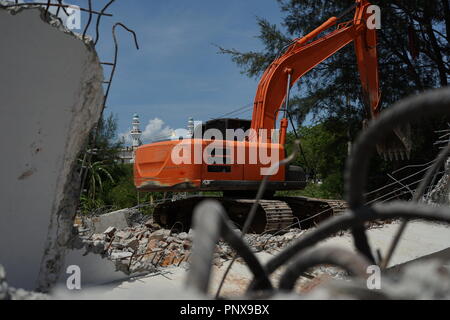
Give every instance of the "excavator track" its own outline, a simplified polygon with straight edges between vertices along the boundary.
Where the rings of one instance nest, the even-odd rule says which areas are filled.
[[[281,230],[288,228],[293,225],[294,221],[294,216],[291,208],[285,202],[276,200],[261,200],[260,205],[264,210],[266,214],[266,221],[265,232],[269,232]]]
[[[331,207],[333,211],[333,215],[341,215],[345,213],[349,208],[349,206],[347,202],[342,200],[320,200],[327,202],[330,207]]]
[[[305,229],[312,227],[332,216],[342,214],[348,207],[346,202],[338,200],[328,200],[300,197],[279,197],[271,199],[264,199],[259,202],[255,219],[251,225],[250,232],[255,233],[273,233],[298,227]],[[230,219],[234,222],[236,226],[242,228],[249,212],[256,200],[254,199],[240,199],[220,197],[211,197],[196,196],[173,201],[167,201],[156,206],[153,215],[154,221],[163,227],[170,229],[174,228],[184,231],[188,231],[191,225],[192,216],[196,206],[203,201],[208,199],[220,202],[225,209]]]
[[[262,233],[267,233],[274,232],[288,228],[294,224],[294,216],[292,210],[286,202],[278,200],[260,200],[259,205],[259,209],[263,211],[265,216],[265,226],[253,226],[253,229],[263,230]],[[238,202],[245,203],[253,205],[256,200],[249,200],[237,200]]]

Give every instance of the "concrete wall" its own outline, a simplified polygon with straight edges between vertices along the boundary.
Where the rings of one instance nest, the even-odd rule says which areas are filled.
[[[0,264],[4,265],[8,275],[8,281],[11,286],[27,289],[39,288],[45,291],[55,282],[64,264],[65,245],[72,235],[72,228],[79,183],[74,172],[76,157],[90,130],[99,118],[103,96],[102,84],[103,74],[95,49],[66,30],[50,24],[43,17],[41,9],[28,8],[12,14],[8,11],[0,8],[0,147],[2,151],[0,164]]]

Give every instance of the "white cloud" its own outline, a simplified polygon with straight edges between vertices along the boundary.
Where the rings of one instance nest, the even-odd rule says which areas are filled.
[[[148,123],[142,133],[141,140],[144,144],[149,143],[153,141],[161,140],[170,138],[174,130],[167,125],[166,125],[164,121],[158,118],[155,118],[148,121]],[[131,129],[125,133],[119,134],[119,139],[124,139],[127,145],[131,144],[132,140],[130,134]]]
[[[149,121],[143,132],[142,137],[142,141],[145,142],[153,141],[154,140],[158,140],[170,137],[173,131],[169,126],[165,125],[164,121],[158,118],[153,118],[155,119],[149,120]]]

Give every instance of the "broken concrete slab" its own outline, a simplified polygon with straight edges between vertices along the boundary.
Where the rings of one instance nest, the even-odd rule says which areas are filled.
[[[101,215],[90,218],[93,228],[95,233],[102,233],[106,231],[109,227],[113,227],[119,230],[122,229],[133,226],[136,222],[138,220],[142,219],[142,214],[137,209],[131,208],[126,208],[128,209],[123,209],[106,213]]]
[[[392,267],[406,262],[413,261],[424,256],[441,251],[450,247],[450,226],[444,224],[420,221],[411,221],[408,225],[398,246],[392,258],[388,267]],[[390,245],[400,226],[400,222],[395,222],[379,228],[372,229],[367,232],[369,242],[373,250],[380,249],[382,256],[386,253]],[[329,245],[340,246],[350,249],[354,249],[353,238],[349,233],[344,235],[327,239],[318,245],[323,246]]]
[[[107,300],[146,300],[150,299],[155,300],[201,300],[206,298],[191,290],[187,290],[184,284],[184,278],[186,274],[185,270],[181,268],[170,268],[165,272],[133,277],[110,283],[95,288],[73,292],[69,292],[63,288],[56,290],[52,298],[56,300],[90,300],[94,299]]]
[[[123,209],[115,211],[91,218],[95,233],[104,233],[109,227],[113,227],[117,229],[124,229],[132,225],[132,216],[135,215],[137,210],[133,209]]]
[[[161,229],[162,230],[158,230],[150,234],[149,239],[150,240],[162,240],[170,235],[170,231],[169,230],[165,230]]]
[[[129,248],[133,250],[133,251],[137,251],[137,248],[138,250],[140,244],[139,240],[135,239],[128,239],[130,240],[126,240],[123,245],[124,245],[125,248]]]
[[[113,262],[105,258],[103,258],[101,254],[86,253],[86,248],[82,250],[69,250],[66,255],[65,262],[64,271],[59,279],[57,287],[60,288],[54,290],[63,291],[67,293],[71,293],[73,292],[67,289],[66,282],[71,275],[70,273],[65,273],[69,266],[77,265],[81,271],[81,282],[82,290],[88,287],[95,287],[95,286],[125,278],[125,274],[118,272]]]
[[[133,254],[130,252],[113,252],[111,255],[111,259],[115,260],[127,258],[131,257]]]
[[[46,291],[56,282],[64,263],[65,245],[73,235],[73,221],[78,197],[79,179],[76,170],[78,155],[90,132],[99,118],[103,101],[103,71],[93,46],[60,25],[52,24],[54,19],[44,17],[44,8],[23,8],[12,14],[12,10],[0,9],[0,28],[2,35],[0,42],[0,96],[2,100],[0,123],[1,148],[9,152],[3,152],[0,169],[0,213],[0,256],[8,274],[8,281],[11,286],[32,290],[39,288]]]

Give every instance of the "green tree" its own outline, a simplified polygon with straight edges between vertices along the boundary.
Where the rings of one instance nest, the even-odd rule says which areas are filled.
[[[91,135],[91,141],[93,141],[95,136],[95,142],[93,143],[94,149],[93,157],[93,161],[105,161],[111,164],[117,161],[120,150],[124,147],[123,141],[119,140],[117,134],[118,120],[117,115],[111,114],[107,117],[102,116],[100,120],[99,120],[97,132],[93,132]]]
[[[305,126],[301,128],[298,133],[300,137],[303,153],[297,156],[296,164],[306,169],[309,173],[314,175],[311,183],[302,194],[315,197],[336,198],[343,198],[343,184],[342,180],[345,167],[345,162],[348,152],[347,136],[345,129],[346,124],[338,119],[334,119],[312,126]],[[287,149],[288,153],[292,152],[292,143],[296,138],[293,133],[289,133],[287,139],[288,145]]]
[[[135,206],[138,204],[137,193],[136,187],[134,186],[133,175],[133,164],[117,164],[113,169],[112,174],[117,178],[115,183],[109,184],[105,189],[105,191],[102,196],[105,203],[107,205],[113,206],[118,209],[123,208],[127,208]]]
[[[109,210],[116,210],[124,208],[129,208],[146,202],[155,201],[163,197],[163,193],[139,193],[134,185],[133,164],[123,164],[119,161],[119,151],[123,147],[123,143],[117,140],[117,116],[111,115],[106,118],[100,120],[96,140],[96,146],[91,158],[91,162],[87,161],[84,162],[86,176],[85,189],[80,198],[80,210],[85,213],[90,213],[98,209],[105,208]],[[79,162],[83,163],[81,156]],[[93,139],[94,135],[90,137]]]
[[[449,4],[448,0],[435,1],[423,0],[399,0],[397,1],[371,1],[382,8],[382,28],[379,32],[379,58],[381,87],[390,89],[383,91],[383,106],[386,107],[406,96],[426,89],[447,85],[450,72],[449,56],[450,50],[448,45],[450,22]],[[361,88],[358,79],[356,59],[353,46],[348,46],[314,69],[300,80],[296,94],[291,102],[299,124],[304,121],[307,114],[311,113],[319,119],[334,117],[357,117],[360,121],[364,114],[360,98]],[[281,27],[262,18],[256,18],[260,31],[258,37],[264,45],[264,51],[241,52],[235,49],[220,48],[220,52],[231,55],[232,60],[240,67],[243,73],[250,77],[259,77],[272,61],[284,50],[291,40],[305,35],[331,17],[337,15],[353,4],[353,0],[328,1],[324,0],[278,0],[281,10],[285,15]],[[353,18],[350,13],[345,17],[348,21]]]
[[[86,169],[88,172],[88,182],[89,180],[88,195],[90,199],[95,199],[99,193],[103,191],[103,181],[105,178],[114,183],[115,183],[113,178],[106,167],[104,161],[99,161],[88,164]]]
[[[103,206],[104,202],[101,195],[104,190],[104,180],[106,179],[112,183],[115,183],[113,178],[107,168],[104,161],[97,161],[93,163],[85,162],[86,178],[85,186],[87,190],[81,194],[80,200],[81,204],[81,208],[83,212],[89,212]],[[80,159],[78,160],[81,162],[83,161]]]
[[[83,185],[83,189],[80,198],[80,204],[83,212],[90,212],[105,205],[105,185],[112,185],[116,183],[112,173],[117,165],[117,161],[119,157],[119,152],[123,146],[122,142],[117,139],[117,116],[112,114],[105,118],[102,116],[99,121],[96,128],[91,132],[88,145],[83,153],[79,156],[80,172]]]
[[[402,98],[428,89],[447,85],[450,73],[450,48],[448,42],[450,35],[450,13],[448,0],[407,0],[375,1],[371,3],[381,6],[382,28],[378,31],[380,84],[382,91],[382,108],[386,108]],[[339,160],[337,165],[342,168],[342,153],[348,141],[353,141],[362,129],[362,122],[367,116],[361,97],[361,90],[353,44],[349,45],[302,77],[292,92],[291,104],[294,120],[300,125],[304,124],[308,116],[312,116],[314,123],[323,123],[327,128],[325,132],[320,132],[328,139],[337,139],[335,146],[316,140],[317,147],[305,147],[315,167],[321,166],[321,155],[336,154]],[[219,47],[220,52],[229,56],[247,77],[258,78],[275,58],[282,53],[293,39],[304,36],[332,16],[337,16],[356,2],[352,0],[277,0],[284,17],[282,22],[271,22],[259,16],[256,21],[260,30],[258,36],[263,45],[263,50],[243,52],[236,49]],[[432,143],[436,138],[434,130],[445,128],[449,118],[442,117],[413,127],[413,163],[423,163],[432,160],[437,152]],[[379,186],[381,182],[379,172],[385,172],[402,165],[385,163],[377,158],[372,160],[369,181],[370,186]],[[322,168],[316,168],[322,176],[323,182],[334,180],[338,185],[342,186],[342,173]],[[341,22],[352,19],[353,15],[349,13]],[[304,144],[308,144],[308,139],[302,136]],[[320,128],[308,128],[313,131]],[[337,164],[332,158],[331,163]],[[303,132],[307,137],[309,132]]]
[[[115,179],[114,183],[107,180],[103,187],[103,191],[99,196],[103,205],[116,209],[129,208],[140,204],[153,202],[163,198],[163,193],[153,192],[138,192],[134,184],[133,168],[133,164],[117,164],[111,168],[111,174]]]

